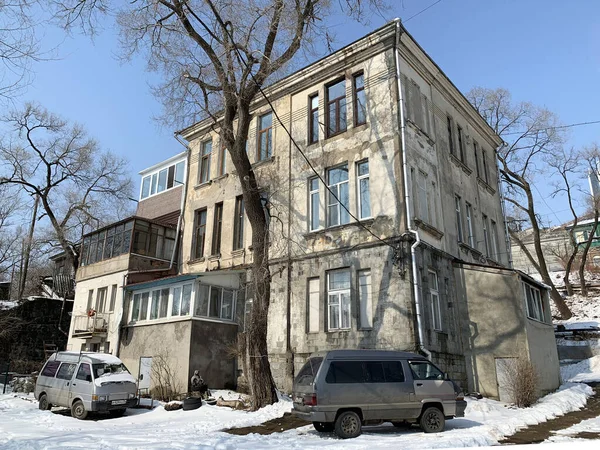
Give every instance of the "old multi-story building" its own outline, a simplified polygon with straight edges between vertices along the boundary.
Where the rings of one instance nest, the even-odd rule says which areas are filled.
[[[523,356],[534,361],[543,377],[542,390],[554,389],[559,384],[558,363],[545,288],[524,274],[508,268],[508,250],[494,154],[501,140],[397,20],[361,39],[271,85],[253,104],[253,120],[246,148],[264,195],[265,212],[270,218],[269,252],[272,277],[268,335],[269,355],[276,382],[283,390],[290,390],[292,377],[311,353],[334,348],[371,348],[421,351],[470,389],[498,397],[502,390],[499,360]],[[213,122],[207,119],[178,133],[189,143],[187,178],[182,213],[178,276],[126,285],[121,324],[119,355],[133,362],[149,355],[166,345],[174,349],[170,357],[188,360],[182,367],[187,378],[196,365],[203,369],[229,358],[222,352],[207,352],[206,348],[220,349],[242,331],[245,313],[252,305],[252,289],[245,290],[246,272],[252,260],[251,230],[245,214],[240,182]],[[142,183],[142,194],[153,191],[153,177]],[[78,282],[76,303],[90,288]],[[223,374],[236,366],[220,365]]]

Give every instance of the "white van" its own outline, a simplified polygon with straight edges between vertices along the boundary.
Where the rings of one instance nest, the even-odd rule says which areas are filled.
[[[54,406],[70,407],[73,418],[84,419],[90,411],[108,412],[112,417],[119,417],[124,413],[126,408],[135,406],[137,402],[136,394],[137,390],[136,381],[119,358],[108,354],[88,352],[57,352],[52,355],[45,364],[37,380],[35,390],[35,397],[39,402],[39,409],[47,410]]]

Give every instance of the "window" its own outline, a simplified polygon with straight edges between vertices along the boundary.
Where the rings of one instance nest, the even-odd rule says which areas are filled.
[[[309,225],[310,231],[318,230],[320,226],[320,220],[319,213],[320,209],[319,198],[319,179],[316,177],[309,179],[308,183],[309,191],[309,215],[310,213]]]
[[[350,329],[350,293],[351,281],[350,270],[342,270],[332,271],[328,273],[328,330]]]
[[[447,135],[449,147],[449,151],[451,155],[455,155],[454,141],[453,130],[453,121],[451,117],[447,115]]]
[[[370,198],[369,175],[369,163],[367,159],[366,161],[358,162],[357,166],[358,204],[359,218],[362,219],[371,217]]]
[[[71,380],[75,371],[77,365],[72,363],[62,363],[57,373],[56,374],[56,378],[61,379],[67,380]]]
[[[461,200],[460,196],[456,195],[455,196],[455,208],[457,227],[457,238],[458,242],[464,242],[463,235],[462,220],[461,203],[460,205]]]
[[[491,249],[493,254],[492,255],[495,260],[498,261],[499,259],[498,241],[497,226],[495,221],[491,220]]]
[[[96,304],[96,308],[95,308],[97,312],[105,312],[107,293],[108,288],[106,287],[102,287],[104,288],[99,288],[97,291]]]
[[[201,144],[201,150],[199,168],[199,174],[198,183],[200,184],[208,182],[210,179],[210,164],[212,149],[212,141],[206,141]]]
[[[366,329],[372,328],[372,308],[371,285],[371,270],[368,269],[358,271],[358,285],[359,307],[360,314],[359,319],[359,328]]]
[[[41,373],[42,376],[53,377],[55,376],[58,369],[60,365],[60,361],[48,361],[44,367],[44,368]]]
[[[486,256],[490,257],[490,243],[488,227],[488,218],[484,213],[482,216],[483,227],[484,247],[484,248]]]
[[[326,124],[327,122],[327,137],[346,131],[347,127],[346,106],[346,100],[345,79],[342,79],[326,87],[327,97]]]
[[[336,384],[339,383],[362,383],[366,382],[366,379],[363,366],[363,362],[359,361],[331,361],[328,372],[326,376],[326,383]]]
[[[181,298],[182,288],[180,287],[175,287],[174,289],[173,287],[172,302],[171,315],[174,316],[184,315],[181,310]]]
[[[477,178],[478,177],[482,176],[480,174],[479,155],[479,147],[477,142],[475,141],[473,141],[474,158],[475,162]]]
[[[470,247],[475,248],[476,244],[472,219],[473,221],[472,214],[472,205],[467,202],[466,205],[466,213],[467,231],[468,233],[467,240]]]
[[[159,318],[158,317],[159,310],[160,294],[160,290],[156,290],[151,293],[152,297],[150,313],[150,318],[151,320]]]
[[[165,227],[153,224],[137,219],[135,222],[133,237],[132,253],[163,259],[170,259],[174,248],[175,234],[175,230],[165,228]]]
[[[418,380],[440,380],[444,379],[444,373],[431,363],[428,361],[409,361],[409,366],[413,375],[413,379]]]
[[[316,375],[322,363],[323,357],[311,357],[305,364],[298,373],[295,382],[298,386],[310,386],[314,382],[314,378]]]
[[[139,320],[141,294],[134,294],[132,304],[132,314],[131,321],[135,321]]]
[[[91,368],[89,364],[85,363],[81,363],[77,372],[76,379],[83,381],[91,381]]]
[[[308,293],[307,304],[308,319],[307,322],[307,332],[310,333],[319,331],[320,327],[320,279],[317,277],[308,279],[307,288]]]
[[[226,160],[227,150],[225,146],[224,145],[220,145],[219,149],[218,160],[218,167],[217,176],[221,176],[225,175],[226,171]]]
[[[109,312],[113,312],[115,309],[117,293],[118,289],[118,285],[114,284],[116,285],[112,285],[111,290],[111,295],[110,299]]]
[[[183,184],[184,180],[185,161],[179,161],[156,171],[147,175],[142,178],[140,193],[140,201],[148,197]]]
[[[92,289],[88,291],[88,297],[86,311],[91,311],[89,310],[93,309],[93,296],[94,290]]]
[[[460,159],[464,164],[465,160],[464,141],[464,135],[462,127],[459,124],[457,127],[458,134],[457,132],[458,138],[458,143],[460,155]]]
[[[258,144],[258,156],[257,160],[260,161],[270,158],[272,155],[272,113],[270,112],[259,117]]]
[[[204,256],[205,248],[206,224],[207,214],[207,209],[202,209],[195,212],[194,241],[194,248],[193,257],[196,259],[202,258]]]
[[[139,312],[139,320],[147,320],[148,316],[148,310],[149,298],[150,292],[146,292],[141,295],[141,306]]]
[[[422,221],[426,223],[430,223],[430,219],[428,199],[427,184],[427,174],[419,170],[417,176],[417,187],[418,209],[418,216]]]
[[[195,315],[198,316],[215,318],[227,320],[233,320],[234,314],[235,300],[236,296],[233,290],[215,286],[201,284],[198,288]]]
[[[419,129],[427,134],[430,134],[430,111],[428,99],[425,95],[421,93],[419,85],[414,80],[410,79],[404,75],[401,75],[403,90],[403,95],[405,102],[406,114],[407,118],[415,124]]]
[[[441,332],[442,328],[441,309],[439,292],[438,281],[438,277],[436,272],[429,270],[428,273],[429,295],[429,302],[431,314],[431,322],[433,329]]]
[[[309,105],[309,115],[308,122],[309,120],[308,140],[309,144],[318,142],[319,138],[319,116],[318,112],[319,98],[318,94],[314,94],[310,96],[308,101]]]
[[[484,149],[481,150],[482,155],[483,169],[484,175],[484,179],[487,184],[489,184],[489,180],[488,167],[486,153]]]
[[[222,222],[223,218],[223,202],[215,204],[214,210],[212,242],[211,255],[220,255],[221,245]]]
[[[544,306],[540,290],[526,283],[524,283],[525,294],[526,298],[527,308],[527,315],[529,318],[543,322],[545,322],[545,315]]]
[[[233,246],[233,250],[243,249],[244,245],[244,203],[243,196],[236,196],[235,205],[234,230]]]
[[[350,216],[348,212],[349,206],[348,173],[347,165],[327,170],[327,181],[329,189],[327,207],[327,226],[329,227],[349,223]]]
[[[354,125],[357,126],[366,123],[367,110],[366,105],[366,98],[364,82],[364,73],[360,73],[353,76],[354,109]]]

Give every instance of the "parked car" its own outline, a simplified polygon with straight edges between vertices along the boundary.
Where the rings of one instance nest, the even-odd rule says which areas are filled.
[[[397,427],[408,426],[417,422],[426,433],[440,432],[444,430],[445,420],[457,417],[463,417],[466,403],[459,386],[427,359],[417,354],[404,352],[368,350],[335,350],[311,356],[295,378],[293,388],[293,414],[312,423],[318,432],[334,431],[340,438],[352,438],[360,435],[363,425],[391,422]]]
[[[125,412],[126,408],[135,406],[137,402],[136,394],[137,390],[136,381],[119,358],[108,354],[88,352],[57,352],[50,356],[37,379],[34,394],[39,403],[39,409],[47,410],[54,406],[70,407],[73,418],[84,419],[90,411],[98,411],[107,412],[114,417],[119,417]]]

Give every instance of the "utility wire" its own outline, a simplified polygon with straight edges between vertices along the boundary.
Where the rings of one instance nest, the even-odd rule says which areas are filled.
[[[443,0],[437,0],[436,2],[432,4],[415,14],[411,16],[407,19],[402,21],[404,23],[405,23],[421,14],[434,6],[441,2]]]
[[[325,188],[336,200],[356,223],[379,241],[397,251],[397,248],[387,242],[375,234],[367,227],[355,216],[351,212],[340,199],[337,194],[332,191],[318,171],[314,167],[308,158],[297,143],[277,113],[272,103],[264,91],[261,85],[257,81],[251,69],[241,54],[240,50],[233,44],[234,51],[236,52],[238,59],[249,71],[251,77],[274,114],[276,119],[284,130],[295,147],[302,156],[316,176],[323,184]],[[229,29],[226,26],[224,27],[232,42],[234,42],[234,38]]]
[[[513,132],[503,133],[503,135],[514,135],[519,134],[532,133],[542,131],[557,129],[562,129],[580,126],[596,124],[600,124],[600,120],[596,120],[598,121],[593,121],[583,122],[566,125],[550,127],[536,129],[528,131],[528,130]]]

